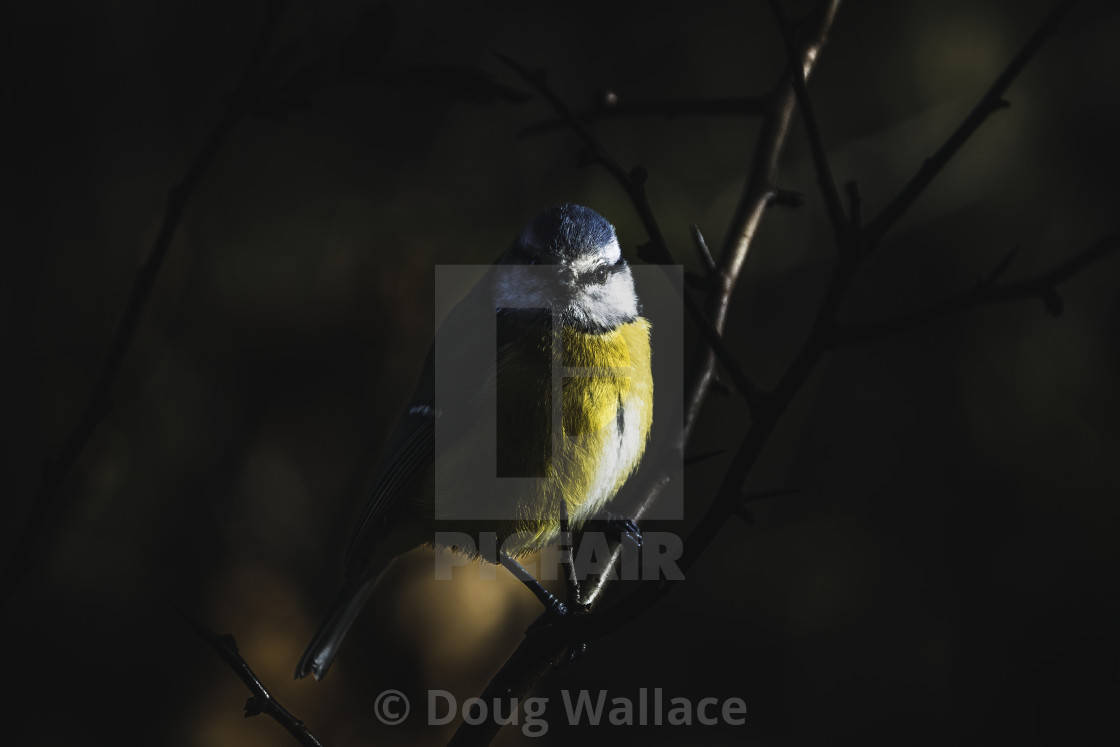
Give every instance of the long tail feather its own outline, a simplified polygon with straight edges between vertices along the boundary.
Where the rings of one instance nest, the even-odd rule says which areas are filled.
[[[300,660],[295,671],[295,678],[300,679],[310,673],[318,680],[322,679],[331,665],[345,636],[392,561],[377,571],[364,573],[359,579],[345,583],[343,587],[335,596],[331,604],[329,613],[319,628]]]

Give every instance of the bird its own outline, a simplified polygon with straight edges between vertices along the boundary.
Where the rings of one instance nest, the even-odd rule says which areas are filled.
[[[339,651],[340,644],[395,558],[421,545],[449,550],[503,565],[536,594],[550,614],[563,615],[569,610],[522,566],[518,560],[555,542],[562,531],[601,526],[641,544],[637,524],[605,508],[641,463],[653,422],[651,324],[643,314],[630,267],[622,255],[615,227],[595,210],[571,202],[549,207],[531,220],[439,325],[415,389],[387,444],[378,473],[346,550],[342,582],[322,623],[296,666],[295,677],[324,677]],[[447,537],[480,536],[487,532],[497,553],[482,553],[483,542],[450,542]]]

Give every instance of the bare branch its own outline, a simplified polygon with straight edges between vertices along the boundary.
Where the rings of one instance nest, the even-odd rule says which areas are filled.
[[[743,484],[782,415],[831,345],[837,311],[859,268],[864,252],[846,251],[841,254],[808,337],[774,390],[753,408],[751,424],[735,452],[714,499],[687,540],[678,565],[686,575],[731,515],[743,515]],[[722,330],[730,299],[763,212],[774,196],[777,165],[798,91],[805,102],[804,80],[818,56],[838,3],[821,2],[806,26],[811,30],[797,55],[791,55],[790,69],[771,100],[773,108],[765,118],[750,176],[712,279],[721,283],[709,293],[709,315],[716,330]],[[484,697],[522,696],[574,641],[589,641],[621,628],[657,602],[672,587],[667,581],[646,581],[634,592],[610,607],[583,615],[569,616],[530,634],[486,689]],[[818,169],[838,238],[850,236],[855,248],[861,219],[861,199],[854,183],[848,187],[851,210],[846,218],[816,132],[810,136],[815,142]],[[714,358],[709,351],[701,351],[689,386],[690,414],[694,417],[714,377]],[[1109,248],[1100,247],[1063,265],[1028,290],[1053,298],[1052,286],[1113,248],[1115,241],[1109,241]],[[498,727],[494,724],[477,730],[462,725],[452,744],[487,743]],[[655,500],[665,480],[653,483],[642,509]],[[989,286],[998,278],[998,271],[989,276]],[[815,123],[810,109],[808,130]],[[694,418],[689,418],[684,441]]]
[[[684,551],[677,564],[686,576],[696,560],[710,544],[729,517],[737,514],[742,504],[742,486],[779,420],[823,356],[833,345],[836,313],[859,268],[863,254],[844,252],[841,256],[810,331],[790,366],[757,410],[725,473],[714,499],[684,543]],[[544,633],[557,636],[556,641],[590,640],[617,630],[644,612],[664,595],[672,585],[667,582],[645,582],[633,593],[610,607],[582,617],[562,620]],[[1113,249],[1118,238],[1110,237],[1100,245],[1064,264],[1031,285],[1029,293],[1019,287],[1014,290],[1017,297],[1042,294],[1054,304],[1056,295],[1045,288],[1067,278]],[[802,58],[793,58],[792,65]]]
[[[679,116],[757,116],[765,111],[769,96],[765,94],[746,97],[731,97],[704,99],[672,99],[621,101],[614,91],[606,91],[598,97],[593,105],[575,113],[579,120],[588,123],[595,121],[630,116],[661,116],[669,119]],[[519,134],[520,137],[528,137],[568,126],[568,121],[561,116],[525,127]]]
[[[977,105],[933,155],[926,159],[913,177],[879,214],[866,225],[864,232],[865,244],[870,249],[878,245],[882,238],[920,196],[954,155],[993,113],[1010,105],[1002,98],[1012,83],[1038,51],[1049,36],[1057,32],[1059,24],[1072,9],[1078,0],[1061,0],[1035,31],[981,98]]]
[[[840,251],[851,250],[850,225],[844,210],[829,161],[814,109],[808,93],[804,70],[801,65],[792,64],[788,66],[792,73],[792,82],[806,130],[819,185],[832,226],[837,246]],[[771,8],[783,32],[788,54],[791,59],[797,59],[797,53],[794,29],[782,8],[780,0],[771,0]]]
[[[181,608],[174,606],[175,610],[239,677],[252,694],[245,704],[245,717],[251,717],[263,713],[271,717],[287,730],[304,747],[322,747],[321,743],[310,731],[302,721],[282,706],[276,698],[270,693],[240,654],[233,636],[215,634]]]
[[[690,224],[690,232],[698,255],[705,269],[709,274],[713,272],[717,269],[715,261],[711,254],[706,241],[699,227],[694,224]]]
[[[835,325],[830,344],[837,346],[867,342],[914,329],[971,309],[1034,297],[1043,301],[1048,312],[1055,316],[1062,312],[1063,302],[1057,291],[1057,286],[1068,278],[1120,248],[1120,233],[1114,233],[1100,239],[1092,245],[1052,270],[1027,280],[1001,286],[995,284],[1016,253],[1010,252],[990,274],[980,279],[975,287],[952,296],[925,308],[880,321],[855,325]]]
[[[287,0],[268,0],[263,22],[238,85],[228,102],[225,112],[182,180],[169,191],[165,211],[156,237],[144,263],[137,272],[121,318],[87,404],[73,431],[64,443],[57,457],[44,462],[39,488],[19,540],[0,577],[0,604],[6,604],[34,564],[34,554],[45,531],[47,521],[56,506],[61,485],[75,464],[96,428],[112,409],[112,391],[162,266],[189,200],[226,138],[249,107],[256,75],[272,40]]]
[[[532,72],[514,60],[499,54],[500,59],[529,83],[548,101],[556,112],[582,141],[585,147],[584,161],[600,164],[614,177],[630,198],[650,238],[650,243],[640,248],[640,253],[650,252],[650,257],[643,257],[665,265],[677,265],[665,240],[646,193],[645,184],[649,174],[640,166],[628,170],[612,157],[558,95],[550,87],[543,72]],[[684,287],[679,287],[686,308],[712,351],[726,370],[736,389],[751,404],[757,401],[757,390],[727,350],[719,331]]]
[[[746,183],[717,259],[718,272],[707,298],[707,315],[715,329],[723,332],[732,296],[765,211],[782,193],[776,186],[778,170],[796,102],[796,95],[792,84],[793,73],[787,68],[770,96],[768,108],[763,117]],[[839,6],[839,0],[819,0],[806,20],[797,55],[803,75],[809,75],[825,43],[828,31]],[[700,350],[692,363],[686,387],[685,439],[690,435],[714,375],[714,359],[710,351]]]
[[[719,341],[735,286],[764,211],[778,192],[775,185],[780,156],[787,136],[795,101],[790,72],[786,72],[770,97],[747,182],[712,277],[713,286],[708,295],[709,324]],[[564,617],[554,625],[533,630],[486,687],[482,697],[520,698],[563,657],[572,642],[589,641],[625,624],[661,597],[668,587],[666,582],[644,582],[633,594],[604,610]],[[726,508],[733,503],[741,505],[743,477],[760,452],[781,411],[760,398],[752,406],[752,423],[724,478],[720,492],[705,516],[703,533],[689,535],[680,566],[685,573],[733,510]],[[682,442],[675,446],[683,451],[701,404],[715,378],[715,346],[698,351],[687,387],[688,406]],[[809,22],[798,60],[803,72],[811,69],[818,56],[839,5],[839,0],[819,0]],[[489,744],[500,726],[489,720],[477,725],[462,723],[451,742],[452,746]],[[544,86],[542,93],[550,100],[560,116],[579,134],[592,153],[604,153],[577,118]],[[660,468],[647,477],[648,488],[635,516],[635,521],[648,511],[672,476]],[[600,600],[609,571],[582,598],[591,606]],[[610,160],[599,162],[625,186],[626,171]],[[650,210],[642,192],[636,202],[640,213]],[[617,567],[621,553],[615,550],[608,567]]]
[[[731,516],[751,517],[744,509],[743,485],[782,416],[822,358],[835,345],[836,315],[866,253],[861,251],[842,251],[810,330],[796,356],[774,389],[752,407],[750,425],[733,455],[714,498],[686,540],[677,565],[686,576]],[[772,96],[744,193],[716,266],[708,296],[709,317],[717,333],[722,330],[732,294],[766,206],[773,201],[778,162],[798,96],[808,104],[804,82],[820,52],[839,2],[822,0],[801,27],[802,35],[785,75]],[[591,641],[619,629],[645,612],[672,588],[673,583],[663,580],[642,582],[635,591],[610,606],[585,614],[568,616],[530,633],[486,688],[482,698],[521,696],[564,655],[573,642]],[[858,190],[853,183],[848,186],[850,213],[846,215],[830,171],[810,108],[807,123],[816,163],[841,248],[858,246],[862,204]],[[1010,298],[1038,294],[1049,301],[1051,310],[1059,307],[1053,286],[1113,250],[1120,239],[1114,235],[1034,282],[992,290],[1005,264],[987,277],[983,291]],[[705,349],[697,356],[687,390],[690,402],[684,442],[714,377],[715,355]],[[488,744],[499,724],[489,722],[480,726],[461,725],[451,744]],[[669,478],[665,473],[655,472],[638,517],[652,504]],[[602,579],[587,598],[597,602],[603,588]],[[604,163],[613,174],[622,171]]]

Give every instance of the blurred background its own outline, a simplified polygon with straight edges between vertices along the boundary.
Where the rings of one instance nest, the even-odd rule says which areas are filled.
[[[491,262],[541,207],[566,200],[592,206],[614,222],[629,258],[646,238],[626,197],[601,169],[575,167],[576,139],[564,129],[521,138],[520,130],[552,114],[492,53],[547,70],[552,86],[578,109],[608,89],[623,100],[760,94],[781,74],[783,48],[765,3],[690,2],[686,4],[518,3],[290,2],[278,28],[279,72],[327,59],[337,83],[307,94],[304,109],[240,120],[191,198],[103,420],[66,482],[34,571],[8,607],[4,744],[284,745],[294,742],[270,719],[241,717],[247,690],[170,607],[177,603],[215,631],[232,634],[266,685],[328,745],[445,743],[456,724],[428,728],[416,714],[428,688],[475,696],[514,648],[538,603],[506,573],[484,582],[472,568],[436,583],[430,555],[417,552],[396,565],[322,683],[290,678],[340,576],[341,555],[390,428],[406,402],[432,336],[434,265]],[[648,613],[539,685],[535,695],[550,698],[548,734],[535,740],[507,727],[498,744],[607,744],[633,735],[614,727],[565,726],[560,693],[587,687],[630,699],[659,686],[667,697],[742,697],[748,709],[745,727],[639,728],[648,744],[760,744],[1117,743],[1120,700],[1120,398],[1120,257],[1111,257],[1061,286],[1066,312],[1055,320],[1035,300],[979,310],[907,334],[830,354],[789,411],[748,484],[801,491],[756,505],[754,524],[729,523],[685,581]],[[237,81],[261,22],[260,1],[8,3],[0,68],[7,132],[3,171],[4,505],[2,540],[9,549],[21,531],[45,456],[56,454],[84,407],[136,271],[153,242],[170,188],[189,169]],[[1081,4],[1008,93],[1011,104],[974,137],[868,264],[843,311],[848,321],[880,319],[969,287],[1017,246],[1009,280],[1045,270],[1117,227],[1119,19],[1111,2]],[[858,180],[867,216],[877,212],[967,112],[1051,6],[1044,0],[949,0],[844,4],[810,86],[838,180]],[[775,382],[801,341],[833,262],[830,234],[799,124],[786,151],[780,186],[807,194],[807,206],[768,213],[736,296],[727,335],[730,347],[763,385]],[[718,247],[740,194],[759,123],[752,117],[624,117],[594,124],[594,131],[621,162],[647,167],[651,198],[678,259],[695,270],[687,224],[697,223]],[[690,450],[732,449],[745,428],[745,409],[732,397],[711,396]],[[685,521],[661,527],[684,533],[706,507],[730,454],[687,468]],[[372,706],[386,687],[411,697],[415,714],[400,727],[381,726]]]

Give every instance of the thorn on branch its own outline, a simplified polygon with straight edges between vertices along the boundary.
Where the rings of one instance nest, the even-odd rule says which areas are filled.
[[[244,717],[247,718],[259,715],[264,711],[264,706],[258,697],[254,695],[247,698],[244,708]]]
[[[1001,260],[993,270],[988,275],[981,277],[978,281],[979,286],[989,288],[993,286],[1005,272],[1014,260],[1019,252],[1019,247],[1014,247]]]
[[[864,232],[866,245],[870,248],[877,246],[887,232],[908,210],[923,193],[943,168],[958,152],[992,113],[1010,106],[1004,95],[1017,77],[1036,54],[1048,37],[1056,32],[1060,23],[1075,5],[1075,0],[1059,0],[1056,6],[1036,28],[1034,32],[983,95],[973,109],[948,137],[931,157],[927,158],[907,183],[867,225]]]
[[[913,329],[974,308],[1020,299],[1041,298],[1048,313],[1057,318],[1064,310],[1064,302],[1057,290],[1057,286],[1120,248],[1120,232],[1103,237],[1090,246],[1049,271],[1033,278],[1015,283],[996,286],[993,282],[985,286],[983,277],[978,287],[952,295],[927,307],[875,322],[856,325],[837,326],[831,337],[831,346],[866,342]],[[1011,261],[1009,256],[988,277],[997,277]]]
[[[709,274],[717,270],[717,266],[711,253],[704,237],[699,227],[695,224],[689,224],[690,232],[695,246],[701,262],[705,269]]]
[[[711,389],[721,395],[728,396],[732,396],[736,393],[729,385],[716,375],[713,375],[710,384]]]
[[[244,706],[244,716],[249,717],[264,713],[271,717],[304,747],[322,747],[320,742],[300,719],[283,707],[267,689],[245,659],[240,655],[234,637],[229,634],[215,634],[199,621],[179,606],[172,604],[173,608],[204,642],[208,644],[242,681],[251,693]]]
[[[779,206],[797,208],[806,205],[806,198],[805,194],[799,191],[775,188],[777,189],[772,190],[767,201],[767,206]]]
[[[594,93],[588,106],[575,115],[583,122],[626,116],[662,116],[671,121],[681,115],[700,116],[753,116],[763,114],[770,100],[770,93],[741,97],[727,97],[692,99],[624,100],[612,89]],[[519,137],[538,134],[562,127],[565,123],[563,117],[557,117],[528,126],[519,133]]]

